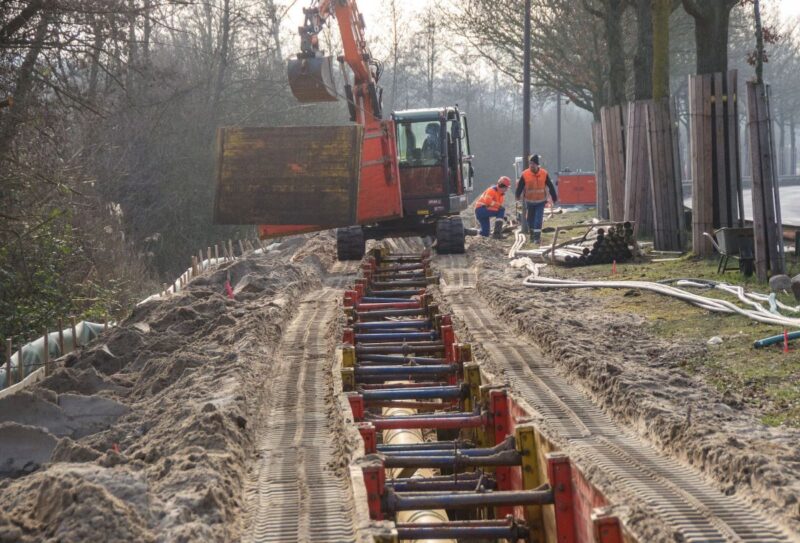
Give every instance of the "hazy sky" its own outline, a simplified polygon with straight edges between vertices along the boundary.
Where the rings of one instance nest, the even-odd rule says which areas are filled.
[[[359,0],[358,5],[367,20],[367,25],[376,24],[381,10],[381,6],[387,2],[384,0]],[[784,15],[800,15],[800,0],[765,0],[769,3],[775,3],[779,4],[781,10]],[[412,10],[417,10],[431,2],[429,0],[400,0],[397,2],[399,9]],[[293,9],[294,14],[302,19],[302,7],[306,7],[311,4],[311,0],[283,0],[282,5],[294,4]],[[574,0],[578,2],[581,0]]]

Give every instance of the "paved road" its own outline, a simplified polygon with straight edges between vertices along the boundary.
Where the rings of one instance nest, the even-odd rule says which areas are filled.
[[[800,228],[800,186],[785,186],[780,188],[782,219],[782,223],[796,225]],[[743,190],[743,197],[745,208],[745,216],[748,220],[752,218],[752,198],[750,189]],[[691,197],[687,197],[684,201],[686,206],[691,207]]]

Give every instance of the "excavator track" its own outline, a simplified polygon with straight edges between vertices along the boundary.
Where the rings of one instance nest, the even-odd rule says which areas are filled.
[[[258,435],[257,450],[259,459],[250,479],[246,498],[249,521],[245,541],[255,543],[285,543],[297,541],[334,542],[355,540],[353,502],[348,479],[331,468],[331,463],[338,455],[334,441],[336,430],[331,420],[326,398],[330,384],[329,375],[333,358],[332,327],[341,314],[338,302],[342,291],[326,287],[307,296],[299,305],[297,313],[287,327],[272,371],[263,377],[271,381],[261,416],[262,426]]]
[[[448,255],[434,260],[442,276],[442,291],[454,314],[464,325],[473,344],[481,347],[497,368],[501,368],[512,390],[537,411],[559,438],[568,442],[567,450],[604,472],[620,503],[640,504],[685,542],[755,542],[766,543],[791,541],[780,530],[738,498],[724,495],[709,483],[701,472],[662,455],[653,447],[624,429],[580,391],[566,381],[535,345],[515,335],[475,292],[477,274],[465,258]]]

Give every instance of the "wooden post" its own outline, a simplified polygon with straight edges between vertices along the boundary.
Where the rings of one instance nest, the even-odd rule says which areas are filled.
[[[47,328],[45,326],[43,336],[43,356],[45,371],[45,375],[48,376],[52,374],[53,372],[49,350],[49,337]]]
[[[203,260],[203,255],[202,250],[198,250],[198,261],[199,271],[202,272],[203,270],[202,264]]]
[[[712,254],[713,248],[710,242],[703,234],[704,232],[713,233],[714,227],[713,209],[714,195],[711,174],[712,159],[711,154],[710,84],[712,79],[706,75],[689,75],[689,95],[690,137],[692,184],[692,243],[693,251],[696,255],[706,257]]]
[[[605,171],[607,180],[610,220],[614,222],[621,222],[624,218],[625,148],[624,123],[622,106],[605,107],[601,109],[601,118],[603,137],[603,145],[605,165]]]
[[[59,317],[58,322],[58,332],[59,336],[58,337],[59,357],[64,355],[65,353],[64,334],[64,330],[63,319]]]
[[[767,281],[770,272],[774,274],[784,273],[784,265],[781,250],[783,242],[778,210],[780,203],[775,176],[774,164],[775,160],[770,122],[769,99],[769,86],[752,82],[747,82],[748,98],[748,121],[752,171],[752,193],[756,275],[759,281]]]
[[[647,141],[646,106],[648,101],[636,101],[628,104],[628,110],[626,136],[624,210],[624,220],[634,222],[636,236],[650,236],[653,232],[653,218],[650,179],[650,168]]]
[[[219,259],[219,246],[220,245],[216,244],[214,246],[214,253],[215,261],[218,261]]]
[[[24,341],[20,343],[18,354],[18,382],[22,382],[26,375],[24,361],[24,345],[25,347]]]
[[[601,122],[594,122],[592,125],[594,156],[596,183],[596,214],[598,219],[604,220],[608,220],[609,216],[608,204],[607,181],[605,166],[602,125]]]
[[[70,317],[71,321],[72,343],[72,352],[77,351],[78,345],[76,318],[75,316]]]
[[[11,365],[11,359],[13,352],[13,339],[9,337],[6,341],[6,361],[5,365],[6,371],[6,387],[12,386],[14,382]]]
[[[103,323],[103,327],[104,331],[107,331],[108,329],[108,318],[107,314],[104,318]]]
[[[212,258],[212,251],[210,246],[208,246],[207,249],[207,260],[209,261],[209,265],[210,265]]]
[[[682,251],[683,247],[682,238],[682,222],[683,207],[680,184],[677,175],[678,161],[675,155],[677,151],[677,140],[672,120],[673,114],[669,97],[658,102],[654,101],[647,104],[647,126],[651,176],[651,186],[654,216],[654,248],[658,250]]]
[[[191,269],[192,275],[195,276],[197,275],[197,258],[196,256],[192,256]]]
[[[235,259],[234,248],[233,243],[231,239],[229,239],[228,242],[228,250],[230,254],[232,259]]]
[[[240,253],[243,257],[245,252],[241,239],[238,240],[238,245],[240,252]]]

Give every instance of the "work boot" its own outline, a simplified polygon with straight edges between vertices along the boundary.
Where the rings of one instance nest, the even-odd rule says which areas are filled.
[[[502,235],[503,231],[504,223],[503,219],[497,219],[494,224],[494,227],[492,237],[495,239],[502,239]]]

